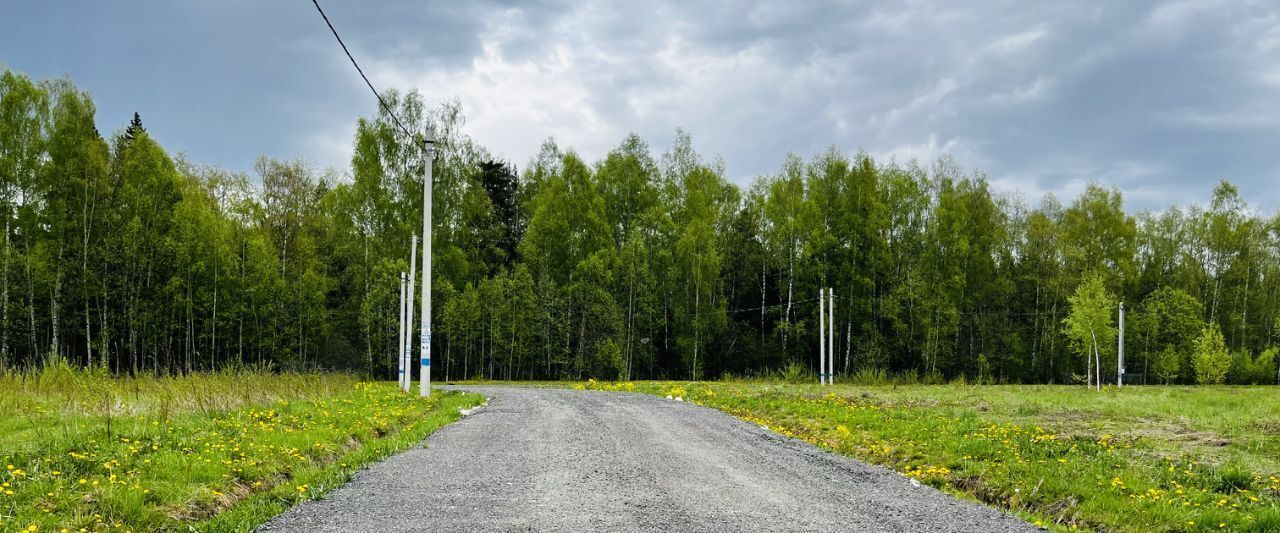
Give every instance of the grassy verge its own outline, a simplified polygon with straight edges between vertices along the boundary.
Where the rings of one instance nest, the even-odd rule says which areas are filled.
[[[0,530],[37,531],[152,531],[182,529],[214,531],[247,531],[292,505],[318,496],[341,484],[361,466],[413,445],[436,429],[459,418],[459,410],[484,401],[480,395],[438,392],[429,400],[399,393],[394,383],[366,383],[342,374],[274,374],[243,371],[175,378],[114,379],[105,375],[54,367],[32,374],[0,376],[0,486]]]
[[[1219,387],[1136,387],[1092,393],[1081,388],[1054,386],[947,386],[867,387],[840,385],[831,387],[755,382],[694,383],[682,382],[588,383],[577,387],[678,396],[837,452],[889,467],[940,489],[1007,509],[1049,529],[1115,531],[1280,531],[1280,392],[1273,388]]]

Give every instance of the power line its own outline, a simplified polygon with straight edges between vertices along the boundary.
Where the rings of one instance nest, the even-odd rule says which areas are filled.
[[[785,307],[789,305],[795,306],[819,300],[819,298],[809,298],[811,299],[795,300],[789,303],[782,303],[753,308],[743,309],[735,309],[727,310],[727,313],[736,313],[756,311],[765,310],[782,307]]]
[[[317,0],[313,0],[313,4],[321,15],[337,41],[361,77],[377,99],[385,112],[389,115],[402,132],[411,139],[415,138],[414,134],[409,131],[403,124],[398,117],[374,87],[354,58],[334,27],[321,7]],[[427,144],[434,144],[433,139],[425,138],[422,140]],[[427,148],[424,144],[423,149]]]
[[[789,303],[784,302],[776,304],[753,308],[739,309],[726,309],[724,313],[729,314],[743,313],[754,311],[766,310],[790,306],[799,306],[799,305],[818,301],[819,297],[800,300],[794,300]],[[689,316],[697,317],[714,314],[719,311],[704,311],[699,313],[695,313]]]

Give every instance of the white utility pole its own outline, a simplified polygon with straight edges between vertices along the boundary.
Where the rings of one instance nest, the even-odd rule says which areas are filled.
[[[1124,359],[1124,345],[1125,315],[1124,302],[1119,302],[1119,325],[1118,348],[1117,387],[1122,387],[1125,372]]]
[[[399,333],[397,345],[398,365],[398,378],[401,387],[405,388],[406,364],[405,354],[406,326],[406,282],[405,273],[401,272],[399,278],[400,291],[399,310]]]
[[[825,317],[826,301],[825,288],[820,288],[819,301],[819,322],[818,326],[819,338],[819,352],[820,360],[819,369],[820,385],[826,385],[826,376],[825,372],[826,364],[826,341],[824,336],[826,331]]]
[[[412,340],[415,332],[414,321],[414,306],[415,282],[417,258],[417,235],[413,234],[411,242],[411,267],[409,273],[406,308],[407,312],[406,324],[407,330],[403,343],[405,347],[403,367],[407,370],[402,388],[407,394],[412,388],[412,377],[411,364],[414,352]]]
[[[827,381],[829,385],[834,383],[834,369],[835,349],[834,336],[836,317],[834,309],[835,296],[833,288],[828,288],[829,303],[828,306],[828,333],[827,337],[828,347],[828,372]]]
[[[420,397],[430,397],[431,333],[431,287],[432,283],[431,270],[432,238],[432,193],[433,185],[432,166],[435,153],[433,130],[428,126],[424,140],[425,144],[423,215],[423,242],[421,322],[420,339],[421,353]]]

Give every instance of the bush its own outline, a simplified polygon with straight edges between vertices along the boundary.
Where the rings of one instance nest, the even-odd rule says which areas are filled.
[[[1152,372],[1167,384],[1171,383],[1179,377],[1181,362],[1181,358],[1172,346],[1168,346],[1162,351],[1154,355],[1152,363]]]
[[[1200,384],[1223,384],[1231,365],[1231,357],[1226,348],[1224,337],[1216,324],[1212,323],[1201,331],[1201,336],[1196,340],[1193,358],[1193,364],[1196,382]]]
[[[887,372],[883,369],[871,367],[864,367],[857,372],[849,379],[853,384],[860,385],[885,385],[890,383]]]
[[[1253,359],[1247,349],[1239,349],[1232,352],[1230,366],[1226,379],[1227,383],[1236,384],[1249,384],[1253,383]]]
[[[796,383],[809,382],[814,380],[814,376],[805,365],[797,362],[791,362],[782,372],[782,380],[789,382]]]
[[[625,375],[626,371],[626,366],[625,361],[622,356],[621,349],[617,342],[612,339],[606,339],[597,343],[597,352],[599,364],[597,374],[603,378],[609,380],[616,380]]]
[[[1254,361],[1254,382],[1258,384],[1280,384],[1280,372],[1277,371],[1276,360],[1278,355],[1280,355],[1280,350],[1276,347],[1271,347],[1260,354]]]
[[[994,384],[994,379],[991,373],[991,366],[987,357],[985,354],[979,354],[978,359],[978,373],[977,384]]]
[[[1250,355],[1247,350],[1238,350],[1232,355],[1230,368],[1227,377],[1229,383],[1256,385],[1276,383],[1275,360],[1277,348],[1271,348],[1259,354],[1255,357]]]
[[[921,384],[932,385],[943,385],[946,381],[943,375],[935,370],[925,373],[921,378]]]

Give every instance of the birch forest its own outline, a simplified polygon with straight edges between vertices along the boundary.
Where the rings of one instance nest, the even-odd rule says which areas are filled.
[[[1093,182],[1074,198],[1031,198],[996,191],[985,176],[944,159],[924,162],[883,161],[838,147],[780,160],[776,172],[740,185],[729,179],[724,160],[696,151],[695,139],[680,130],[668,150],[656,151],[637,135],[626,136],[602,159],[591,161],[549,139],[522,169],[466,135],[460,104],[429,105],[421,94],[388,92],[388,103],[410,131],[436,130],[438,151],[434,166],[433,366],[436,379],[685,379],[811,373],[817,368],[818,289],[835,288],[835,370],[841,376],[921,382],[1073,383],[1092,373],[1114,380],[1120,304],[1125,303],[1126,383],[1195,383],[1207,352],[1218,354],[1227,383],[1276,383],[1275,345],[1280,344],[1280,215],[1256,207],[1226,179],[1202,194],[1208,202],[1141,211],[1126,207],[1122,190]],[[375,105],[353,127],[350,167],[321,170],[305,161],[261,157],[248,173],[194,162],[169,151],[146,130],[145,116],[97,117],[91,95],[66,79],[38,80],[7,70],[0,74],[0,188],[4,233],[0,257],[0,367],[35,367],[55,358],[120,374],[204,372],[232,366],[351,370],[391,379],[395,372],[400,271],[409,271],[409,239],[421,229],[424,152]]]

